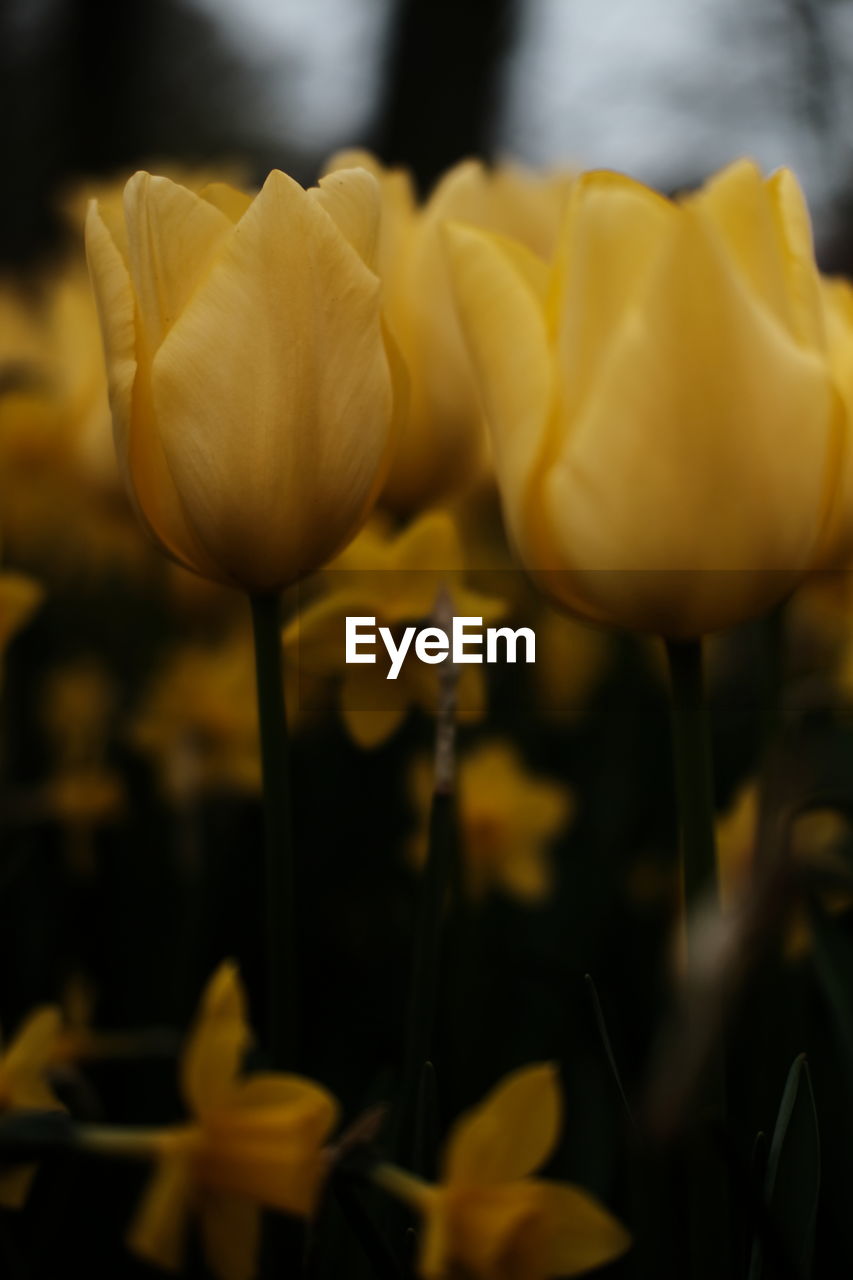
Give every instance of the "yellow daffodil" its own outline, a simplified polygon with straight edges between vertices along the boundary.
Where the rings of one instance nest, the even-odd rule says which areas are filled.
[[[389,659],[380,648],[375,664],[345,664],[345,621],[347,617],[376,617],[376,627],[400,628],[403,624],[430,619],[441,586],[449,587],[455,614],[493,620],[504,614],[504,602],[466,587],[464,560],[454,522],[446,511],[427,512],[397,535],[378,521],[369,526],[327,570],[324,580],[328,592],[306,607],[285,630],[284,642],[290,668],[314,677],[323,674],[341,676],[340,711],[348,732],[361,747],[375,747],[393,735],[412,706],[420,706],[428,715],[435,715],[440,667],[407,660],[396,679],[388,679]],[[457,716],[463,724],[480,719],[485,711],[485,686],[480,666],[466,666],[460,671]]]
[[[203,998],[198,1021],[186,1045],[181,1062],[182,1091],[193,1118],[189,1125],[152,1134],[104,1131],[87,1139],[89,1146],[104,1153],[154,1155],[159,1165],[140,1205],[128,1240],[133,1251],[164,1268],[178,1270],[183,1257],[190,1210],[199,1214],[202,1242],[208,1264],[219,1280],[249,1280],[255,1272],[260,1206],[303,1217],[312,1214],[327,1167],[323,1147],[337,1120],[337,1103],[325,1089],[297,1076],[267,1073],[241,1077],[242,1062],[250,1039],[243,992],[234,966],[225,963],[212,979]]]
[[[754,165],[744,160],[719,173],[698,192],[673,202],[619,174],[593,171],[573,184],[554,257],[546,263],[518,241],[492,236],[479,229],[451,223],[446,233],[458,304],[484,401],[507,522],[519,556],[538,583],[563,606],[596,622],[683,638],[723,628],[767,610],[834,551],[839,531],[844,422],[829,365],[823,306],[806,210],[795,179],[784,169],[765,182]]]
[[[362,170],[344,170],[307,192],[284,173],[273,171],[254,200],[218,183],[197,194],[164,178],[138,172],[125,187],[123,211],[95,201],[87,218],[87,251],[100,314],[119,463],[143,526],[168,555],[201,575],[256,592],[279,590],[329,559],[354,535],[368,514],[382,482],[392,447],[392,381],[381,330],[379,280],[370,266],[380,213],[376,179]]]
[[[29,1014],[8,1046],[0,1050],[0,1113],[21,1110],[55,1110],[63,1108],[47,1082],[47,1070],[56,1060],[61,1030],[60,1014],[56,1008],[44,1006]],[[25,1201],[36,1172],[35,1165],[26,1165],[0,1171],[0,1207],[19,1208]]]
[[[759,816],[759,792],[756,783],[750,782],[740,789],[726,813],[717,822],[716,837],[720,895],[724,909],[735,909],[747,890],[754,866]],[[849,833],[849,826],[840,813],[830,809],[816,809],[799,815],[793,822],[790,840],[790,855],[802,865],[836,874],[840,879],[848,878],[847,865],[839,850]],[[807,911],[798,905],[791,914],[786,941],[789,956],[798,956],[809,946],[811,934]],[[824,908],[834,913],[846,910],[853,902],[853,888],[839,887],[821,893]]]
[[[376,265],[383,282],[385,321],[406,366],[409,390],[406,419],[384,491],[384,500],[398,512],[414,512],[465,488],[482,470],[487,453],[481,406],[455,309],[440,233],[445,219],[454,218],[518,238],[534,252],[549,254],[555,246],[560,217],[571,180],[567,174],[537,174],[507,163],[491,170],[476,160],[465,161],[447,172],[424,205],[417,204],[407,172],[384,169],[375,158],[363,152],[346,152],[332,159],[330,170],[356,164],[371,170],[381,182],[383,214]]]
[[[541,902],[552,890],[551,843],[570,821],[574,805],[569,788],[528,773],[514,748],[508,743],[489,740],[461,759],[458,777],[458,806],[461,848],[467,888],[472,898],[480,898],[493,887],[529,905]],[[428,759],[417,760],[410,773],[410,792],[421,826],[411,848],[413,860],[421,867],[427,859],[428,823],[434,775]]]
[[[507,1076],[482,1103],[457,1121],[444,1148],[442,1179],[434,1187],[392,1166],[381,1166],[374,1174],[378,1183],[413,1207],[424,1220],[419,1248],[418,1271],[423,1280],[541,1280],[584,1274],[623,1254],[630,1244],[628,1233],[608,1211],[580,1187],[531,1177],[553,1152],[562,1125],[562,1098],[555,1069],[548,1064],[524,1068]]]

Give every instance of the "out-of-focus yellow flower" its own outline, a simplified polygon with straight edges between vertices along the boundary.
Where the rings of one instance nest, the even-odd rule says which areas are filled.
[[[13,637],[25,627],[42,602],[44,595],[43,589],[37,582],[23,574],[0,572],[0,660]]]
[[[748,886],[754,865],[759,817],[759,792],[756,783],[750,782],[740,789],[728,810],[717,822],[716,838],[720,896],[724,910],[737,907]],[[840,855],[840,847],[849,834],[849,826],[840,813],[829,809],[817,809],[800,814],[793,822],[790,839],[790,856],[803,865],[844,876],[849,874],[845,860]],[[788,955],[800,955],[810,944],[811,933],[807,911],[797,905],[790,917],[786,943]],[[825,908],[834,913],[846,910],[853,902],[853,888],[836,888],[821,894]]]
[[[458,807],[462,858],[467,890],[471,897],[478,900],[492,887],[528,904],[539,903],[551,893],[553,878],[551,847],[554,839],[569,823],[575,805],[568,787],[527,773],[514,747],[502,741],[486,741],[460,761],[458,780]],[[410,795],[421,825],[410,849],[415,864],[422,867],[427,857],[429,813],[433,786],[433,773],[430,760],[418,759],[410,771]]]
[[[374,521],[329,568],[323,579],[328,592],[306,607],[283,632],[288,669],[312,678],[323,674],[341,676],[340,711],[352,740],[367,749],[383,743],[397,730],[412,706],[420,706],[428,715],[435,715],[441,666],[428,666],[409,658],[395,680],[387,679],[390,662],[382,645],[377,645],[375,664],[345,664],[345,622],[347,617],[376,617],[376,627],[385,626],[398,633],[406,623],[428,623],[442,585],[449,589],[455,614],[495,620],[505,612],[504,602],[467,588],[464,561],[454,522],[446,511],[427,512],[398,534],[379,521]],[[465,724],[479,720],[485,712],[485,685],[480,666],[468,665],[460,670],[456,718]]]
[[[133,1151],[157,1155],[158,1168],[139,1208],[128,1239],[132,1250],[166,1269],[179,1270],[183,1258],[189,1212],[195,1210],[199,1214],[202,1242],[209,1267],[220,1280],[249,1280],[255,1271],[260,1206],[305,1218],[313,1213],[327,1166],[323,1145],[337,1122],[338,1105],[325,1088],[294,1075],[262,1073],[241,1079],[242,1061],[250,1040],[244,996],[234,965],[224,963],[211,980],[203,998],[197,1023],[186,1045],[181,1062],[181,1088],[194,1120],[189,1125],[152,1134],[111,1134],[106,1130],[101,1141],[89,1142],[103,1151]]]
[[[240,792],[259,793],[261,784],[254,663],[251,634],[238,628],[216,644],[187,644],[170,655],[155,677],[130,726],[130,737],[135,746],[155,761],[164,791],[179,806],[203,793],[223,787]]]
[[[115,820],[123,811],[126,797],[122,778],[108,763],[107,754],[117,697],[114,681],[100,662],[85,656],[67,663],[51,671],[44,680],[39,699],[39,719],[47,740],[53,771],[41,789],[37,811],[62,823],[65,829],[67,858],[75,871],[88,875],[94,868],[93,832],[98,825]]]
[[[573,184],[554,261],[547,265],[519,243],[453,223],[446,232],[458,304],[484,399],[507,522],[520,558],[539,584],[563,606],[596,622],[683,638],[726,627],[769,608],[836,549],[844,421],[829,367],[819,278],[814,263],[808,216],[794,177],[784,169],[765,182],[753,164],[743,160],[722,171],[697,193],[673,202],[617,173],[588,173]]]
[[[0,369],[4,385],[0,395],[0,528],[15,560],[54,575],[115,564],[139,571],[152,558],[148,546],[140,536],[121,487],[115,458],[97,312],[84,263],[72,257],[39,281],[31,297],[7,294],[0,297]]]
[[[552,252],[571,179],[566,173],[537,174],[508,163],[489,170],[479,161],[467,160],[447,172],[424,205],[417,205],[409,175],[403,170],[385,170],[373,156],[357,150],[333,157],[329,169],[360,165],[374,172],[381,184],[383,212],[377,267],[383,282],[385,316],[388,328],[407,368],[409,389],[406,420],[384,491],[384,500],[398,512],[413,512],[465,488],[482,470],[487,454],[481,405],[454,305],[441,234],[442,223],[450,217],[514,237],[543,257]]]
[[[381,485],[392,449],[392,385],[381,329],[379,281],[370,266],[380,216],[376,179],[362,170],[343,170],[309,191],[275,170],[254,199],[218,183],[197,194],[164,178],[138,172],[125,187],[123,211],[93,202],[87,221],[87,250],[101,318],[118,459],[138,514],[149,535],[176,561],[205,576],[253,591],[279,590],[330,559],[363,524]]]
[[[620,1256],[630,1246],[630,1237],[618,1221],[589,1194],[577,1186],[530,1177],[552,1154],[562,1123],[562,1097],[554,1067],[546,1064],[524,1068],[507,1076],[480,1105],[457,1120],[444,1149],[441,1183],[433,1187],[396,1168],[381,1165],[374,1176],[386,1189],[412,1206],[423,1218],[418,1267],[422,1280],[548,1280],[552,1277],[580,1275]]]
[[[58,1009],[46,1006],[30,1013],[8,1046],[0,1051],[0,1112],[19,1110],[61,1110],[62,1106],[51,1090],[46,1078],[49,1066],[55,1061],[61,1026]],[[37,1166],[27,1165],[0,1171],[0,1207],[19,1208],[26,1200]]]

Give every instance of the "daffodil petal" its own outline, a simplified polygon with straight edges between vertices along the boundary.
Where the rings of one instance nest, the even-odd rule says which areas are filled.
[[[209,983],[202,998],[199,1015],[182,1055],[180,1075],[183,1095],[194,1114],[203,1115],[219,1107],[232,1094],[251,1036],[247,1021],[245,997],[236,967],[227,961],[216,972]]]
[[[139,1256],[167,1270],[179,1271],[182,1266],[186,1245],[188,1221],[192,1201],[193,1181],[188,1156],[170,1156],[159,1163],[145,1192],[127,1237],[128,1248]]]
[[[495,1184],[524,1178],[547,1160],[557,1140],[562,1120],[562,1101],[556,1070],[550,1063],[521,1068],[507,1076],[480,1105],[462,1116],[453,1127],[444,1154],[445,1181],[452,1186]]]
[[[408,708],[406,683],[402,674],[396,681],[386,680],[384,666],[377,664],[347,670],[341,692],[341,713],[348,731],[356,744],[366,749],[372,749],[386,741],[394,734],[404,720]]]
[[[584,1274],[621,1256],[631,1247],[631,1236],[617,1219],[593,1197],[581,1188],[559,1183],[539,1182],[537,1186],[542,1199],[543,1210],[547,1217],[547,1227],[544,1234],[547,1241],[547,1275],[552,1276],[571,1276]]]

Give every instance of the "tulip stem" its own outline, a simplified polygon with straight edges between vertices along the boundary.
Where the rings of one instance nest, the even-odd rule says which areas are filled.
[[[696,926],[696,908],[707,895],[719,899],[714,821],[713,780],[709,717],[704,688],[701,639],[666,642],[671,684],[672,735],[680,838],[681,870],[685,918],[688,981],[697,974],[701,965],[700,940]],[[690,1280],[716,1280],[729,1273],[729,1198],[725,1179],[711,1135],[723,1120],[725,1109],[725,1063],[722,1049],[712,1052],[703,1088],[696,1101],[693,1132],[688,1136],[687,1169],[689,1192],[688,1232]]]
[[[427,860],[421,883],[415,932],[404,1063],[398,1108],[395,1146],[400,1157],[411,1165],[418,1142],[418,1133],[424,1130],[418,1107],[426,1104],[428,1093],[424,1073],[431,1073],[432,1044],[438,998],[444,911],[457,857],[457,841],[455,791],[455,743],[458,667],[446,659],[440,669],[435,744],[435,773],[429,823]],[[453,613],[453,603],[448,591],[442,587],[432,614],[437,626],[449,628]]]
[[[705,893],[717,893],[717,870],[714,826],[713,781],[709,720],[703,678],[701,640],[667,641],[667,653],[671,683],[672,734],[685,905],[689,914]],[[688,917],[688,964],[691,943]]]
[[[295,1070],[297,1057],[299,1009],[298,1000],[295,929],[295,885],[289,741],[284,697],[283,664],[278,595],[257,594],[251,596],[255,652],[265,828],[265,874],[264,878],[268,1015],[267,1034],[270,1065],[273,1070]]]

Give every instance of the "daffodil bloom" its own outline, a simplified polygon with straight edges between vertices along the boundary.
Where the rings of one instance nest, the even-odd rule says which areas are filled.
[[[721,629],[767,610],[837,551],[842,527],[841,461],[846,428],[828,357],[824,310],[806,210],[794,177],[783,169],[765,182],[753,164],[743,160],[718,174],[696,193],[673,202],[615,172],[589,172],[572,185],[555,255],[547,262],[519,242],[453,223],[446,234],[460,316],[468,339],[489,423],[506,519],[519,556],[538,584],[562,606],[596,622],[679,638]]]
[[[358,151],[341,153],[330,161],[329,171],[356,164],[372,170],[381,184],[383,213],[376,266],[383,283],[383,308],[387,326],[407,370],[408,386],[405,420],[382,499],[397,512],[412,513],[464,490],[483,473],[488,455],[481,405],[455,308],[440,229],[451,217],[517,238],[533,251],[547,256],[553,249],[571,178],[560,172],[539,174],[508,163],[489,169],[479,161],[467,160],[448,170],[423,206],[417,203],[407,171],[385,168],[370,154]]]
[[[361,169],[332,174],[308,192],[280,171],[273,171],[254,200],[221,183],[195,193],[165,178],[138,172],[125,187],[123,210],[94,201],[87,218],[87,249],[103,333],[118,461],[142,524],[166,554],[199,574],[257,593],[276,591],[310,572],[338,552],[363,524],[383,481],[392,446],[392,381],[381,328],[379,281],[371,266],[381,204],[376,179]]]
[[[413,1208],[423,1219],[419,1248],[418,1271],[423,1280],[539,1280],[580,1275],[620,1256],[630,1245],[630,1236],[614,1217],[589,1194],[577,1186],[531,1177],[553,1152],[562,1122],[562,1100],[555,1069],[548,1064],[526,1067],[507,1076],[482,1103],[457,1121],[445,1145],[441,1181],[432,1186],[393,1166],[380,1166],[374,1175],[377,1182]]]
[[[203,998],[197,1023],[186,1045],[181,1062],[182,1091],[193,1118],[188,1124],[160,1131],[87,1130],[82,1139],[85,1146],[100,1153],[156,1159],[157,1169],[140,1205],[129,1234],[129,1245],[135,1252],[166,1269],[179,1270],[184,1255],[189,1213],[197,1212],[207,1264],[220,1280],[249,1280],[255,1269],[261,1206],[304,1218],[312,1215],[328,1164],[322,1147],[337,1122],[337,1103],[323,1087],[296,1076],[268,1072],[241,1078],[242,1061],[250,1040],[243,992],[234,965],[224,963],[212,978]]]
[[[460,760],[457,796],[461,851],[468,894],[478,900],[492,887],[532,906],[548,897],[554,880],[550,845],[572,817],[573,801],[568,787],[528,773],[513,746],[500,741],[486,741]],[[410,793],[420,821],[420,829],[411,846],[411,855],[417,866],[424,866],[427,857],[429,813],[433,786],[433,771],[429,760],[418,759],[410,772]]]
[[[30,1013],[8,1046],[0,1050],[0,1113],[19,1110],[61,1110],[61,1104],[55,1096],[47,1080],[48,1067],[56,1060],[62,1022],[57,1008],[44,1006]],[[19,1208],[25,1201],[36,1172],[36,1165],[26,1165],[0,1171],[0,1207]]]
[[[387,655],[380,650],[375,664],[345,665],[345,625],[347,617],[375,617],[377,626],[394,627],[431,617],[441,586],[449,587],[455,614],[494,620],[504,614],[504,602],[472,590],[466,585],[464,558],[454,522],[446,510],[425,513],[397,535],[377,521],[367,528],[328,569],[323,581],[328,591],[304,609],[284,631],[284,645],[291,659],[287,666],[312,678],[324,673],[341,677],[340,704],[342,718],[355,743],[371,748],[387,740],[400,725],[411,707],[420,706],[428,715],[435,715],[440,667],[408,660],[396,680],[389,680]],[[459,674],[457,717],[462,722],[478,721],[485,712],[485,686],[480,668],[466,665]]]

